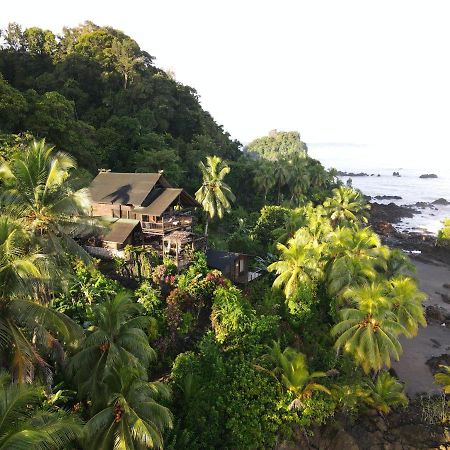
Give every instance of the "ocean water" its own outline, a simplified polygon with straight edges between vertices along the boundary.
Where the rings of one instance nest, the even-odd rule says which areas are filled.
[[[309,155],[318,159],[328,168],[333,167],[341,171],[358,173],[364,172],[375,176],[361,177],[352,177],[352,185],[363,192],[363,194],[373,197],[380,195],[393,195],[402,197],[402,200],[373,200],[379,203],[395,203],[399,205],[414,205],[418,202],[432,202],[442,197],[450,202],[450,167],[433,167],[433,162],[424,162],[423,167],[404,167],[408,164],[407,160],[403,166],[382,165],[379,161],[363,158],[364,151],[355,152],[353,148],[339,147],[338,151],[334,146],[331,152],[329,147],[309,145]],[[416,209],[420,212],[412,218],[406,218],[396,225],[397,229],[404,231],[419,231],[435,235],[442,226],[442,221],[446,218],[450,218],[450,205],[434,205],[430,208]],[[433,173],[439,176],[433,179],[420,179],[420,174]],[[394,171],[401,173],[399,178],[392,175]],[[341,177],[342,181],[346,182],[349,177]],[[354,157],[357,152],[360,157]]]

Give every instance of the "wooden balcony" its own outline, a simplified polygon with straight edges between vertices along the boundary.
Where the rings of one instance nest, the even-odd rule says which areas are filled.
[[[147,234],[158,235],[163,235],[176,230],[182,230],[191,227],[195,222],[192,216],[184,215],[180,216],[171,216],[167,218],[162,217],[161,221],[155,222],[151,221],[149,222],[141,221],[142,231]]]

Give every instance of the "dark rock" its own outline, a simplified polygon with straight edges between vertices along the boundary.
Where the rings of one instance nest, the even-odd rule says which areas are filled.
[[[426,363],[429,367],[433,375],[437,373],[442,371],[442,369],[438,366],[445,365],[450,365],[450,355],[448,354],[441,354],[441,355],[433,357],[427,360]]]
[[[423,208],[430,207],[432,206],[429,203],[425,202],[416,202],[415,205],[417,207]]]
[[[400,206],[393,203],[385,204],[380,204],[375,202],[371,204],[371,222],[375,229],[376,228],[375,224],[382,222],[387,222],[393,224],[398,223],[401,219],[406,218],[412,218],[418,211],[408,206]]]
[[[396,177],[401,177],[400,173],[398,172],[393,172],[393,176]]]
[[[401,196],[391,195],[379,195],[374,197],[376,198],[374,199],[381,200],[401,200],[402,198]]]
[[[437,178],[439,177],[435,174],[423,174],[418,177],[424,179],[431,178]]]
[[[337,176],[354,177],[365,177],[369,176],[369,174],[362,172],[357,173],[341,171],[337,171]]]
[[[437,205],[450,205],[450,202],[448,201],[444,198],[440,198],[432,202],[432,204]]]
[[[449,289],[450,291],[450,284],[443,284],[443,286],[445,289]]]
[[[436,305],[431,305],[426,307],[426,316],[428,320],[432,321],[436,321],[442,324],[443,323],[450,323],[450,313],[444,308],[440,307]]]
[[[444,303],[450,304],[450,295],[442,293],[440,293],[442,299]]]

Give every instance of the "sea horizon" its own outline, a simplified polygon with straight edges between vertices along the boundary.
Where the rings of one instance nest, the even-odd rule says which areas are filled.
[[[398,196],[402,199],[373,200],[381,203],[388,203],[392,202],[398,205],[417,206],[416,203],[430,203],[443,198],[450,202],[450,172],[434,161],[424,161],[422,165],[418,164],[416,160],[404,161],[402,165],[395,161],[378,158],[372,147],[358,144],[329,144],[308,144],[309,156],[319,160],[327,169],[334,168],[343,172],[366,173],[370,176],[339,177],[343,182],[347,182],[348,178],[352,178],[352,187],[359,189],[363,194],[373,198],[377,196]],[[442,226],[442,222],[445,218],[450,217],[450,205],[432,205],[434,206],[418,209],[419,213],[410,218],[403,219],[396,227],[399,231],[409,231],[430,233],[435,235]],[[424,174],[435,174],[438,178],[419,178]],[[393,176],[393,172],[399,172],[400,177]]]

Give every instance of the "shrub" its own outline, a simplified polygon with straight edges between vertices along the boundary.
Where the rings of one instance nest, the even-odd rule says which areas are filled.
[[[249,304],[244,298],[241,291],[234,286],[228,288],[222,287],[217,288],[214,294],[214,298],[211,315],[211,323],[218,342],[223,343],[232,339],[249,331],[251,324],[251,316],[255,314],[251,309]]]
[[[92,312],[92,306],[113,297],[123,289],[117,282],[108,278],[97,269],[94,264],[88,265],[84,264],[81,260],[75,260],[73,266],[73,272],[69,276],[69,282],[66,290],[53,298],[52,305],[57,311],[65,314],[74,320],[82,324],[90,320]]]
[[[438,232],[437,240],[437,244],[440,246],[445,247],[450,247],[450,219],[446,219],[445,221],[444,219],[444,225],[442,229]]]
[[[138,288],[135,292],[135,297],[137,298],[137,302],[143,306],[146,315],[155,316],[160,316],[161,314],[162,307],[161,292],[157,289],[153,288],[149,281],[144,281]]]

